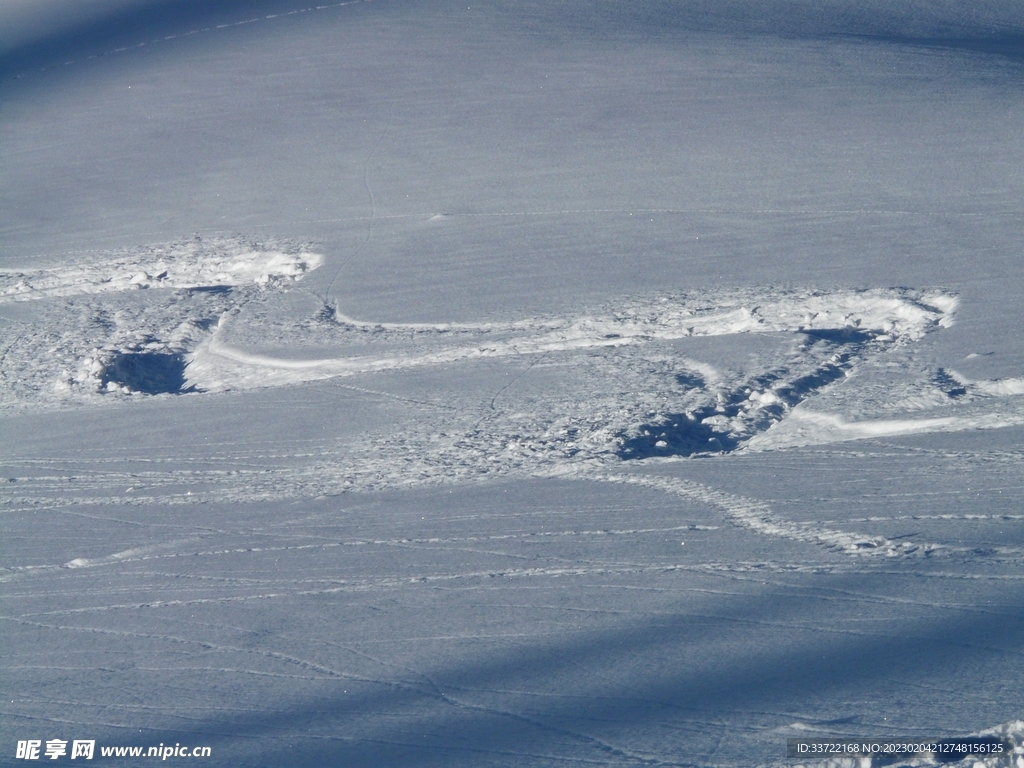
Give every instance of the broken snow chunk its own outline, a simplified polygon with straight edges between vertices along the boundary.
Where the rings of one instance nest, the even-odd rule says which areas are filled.
[[[784,402],[773,392],[769,391],[760,392],[758,391],[752,391],[748,397],[749,401],[763,405],[767,405]]]

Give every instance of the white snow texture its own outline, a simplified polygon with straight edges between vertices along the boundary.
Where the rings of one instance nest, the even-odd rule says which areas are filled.
[[[1,8],[0,191],[0,765],[19,765],[18,743],[93,740],[100,746],[208,745],[207,766],[803,766],[817,768],[938,765],[937,757],[785,759],[786,739],[1002,738],[1012,752],[945,763],[960,768],[1024,768],[1024,573],[1024,279],[1020,278],[1024,12],[1005,4],[739,2],[343,2],[313,7],[294,0],[199,4],[118,0],[86,8],[52,0]]]

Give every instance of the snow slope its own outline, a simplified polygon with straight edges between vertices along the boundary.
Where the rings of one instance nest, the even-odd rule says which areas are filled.
[[[964,760],[958,766],[1024,765],[1021,691],[1024,434],[1024,283],[1019,276],[1023,142],[1019,11],[1004,4],[696,3],[551,3],[351,2],[315,6],[284,0],[255,3],[115,2],[49,20],[11,4],[0,46],[0,516],[1,764],[14,764],[18,740],[95,739],[98,745],[210,745],[209,764],[238,766],[784,765],[788,737],[914,738],[998,734],[1016,745],[1012,759]]]

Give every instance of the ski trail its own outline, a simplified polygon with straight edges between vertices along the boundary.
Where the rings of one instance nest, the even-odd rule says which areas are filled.
[[[89,55],[82,59],[62,61],[58,64],[39,68],[37,72],[42,73],[56,69],[62,69],[105,57],[142,50],[149,46],[160,45],[177,40],[250,25],[312,12],[330,10],[373,1],[371,0],[346,0],[340,2],[303,8],[206,27],[194,29],[153,39],[146,42],[141,42]],[[26,77],[26,72],[14,75],[13,79],[20,79]]]
[[[581,479],[651,488],[687,499],[719,510],[737,525],[764,536],[811,543],[847,554],[862,555],[866,554],[893,557],[912,555],[927,555],[945,548],[941,545],[900,542],[895,542],[880,536],[853,533],[824,527],[803,526],[781,518],[764,502],[733,495],[690,480],[668,477],[658,477],[584,470],[574,475]]]
[[[1007,407],[996,413],[981,413],[970,416],[955,416],[914,419],[873,419],[851,422],[837,415],[797,407],[775,429],[752,437],[745,446],[745,450],[755,452],[864,439],[942,432],[958,432],[987,429],[994,429],[1024,424],[1024,407]]]
[[[897,557],[955,553],[956,548],[902,541],[783,519],[764,502],[732,495],[686,479],[625,473],[625,462],[705,454],[766,450],[823,442],[1024,423],[1024,408],[964,411],[932,418],[849,419],[808,409],[806,400],[878,356],[891,354],[954,322],[958,297],[938,290],[885,289],[828,291],[769,287],[624,299],[592,311],[474,323],[377,323],[334,314],[333,321],[246,327],[238,310],[248,297],[265,296],[264,284],[295,281],[322,262],[310,249],[236,240],[188,241],[126,253],[76,267],[1,275],[0,290],[10,300],[57,299],[167,285],[216,287],[223,281],[240,286],[229,291],[166,292],[134,315],[96,303],[83,329],[104,329],[117,342],[84,358],[85,376],[105,396],[251,389],[490,359],[531,358],[524,371],[496,391],[491,389],[485,418],[464,408],[435,408],[395,433],[367,434],[292,457],[298,464],[230,475],[207,472],[202,489],[190,473],[154,476],[140,489],[137,474],[99,477],[88,486],[98,491],[125,482],[133,493],[66,493],[66,485],[35,478],[35,495],[9,498],[8,502],[61,507],[87,505],[190,504],[205,500],[243,501],[396,489],[508,477],[559,477],[647,487],[708,506],[736,525],[765,536],[809,543],[846,554]],[[744,334],[772,334],[754,371],[725,371],[683,356],[666,342]],[[939,371],[963,389],[955,396],[979,404],[1018,395],[1020,379],[976,383]],[[563,369],[573,374],[557,387],[518,393],[510,387],[544,362],[545,376]],[[259,343],[301,350],[305,340],[339,351],[331,356],[291,357],[259,349]],[[65,569],[107,565],[156,554],[128,550],[105,558],[70,560]],[[389,397],[419,407],[433,404],[367,387],[352,387],[355,391]],[[170,316],[180,325],[162,339],[154,334]],[[366,161],[366,182],[374,153],[388,135],[385,128]],[[216,325],[201,317],[218,308]],[[138,336],[138,328],[147,323],[155,332]],[[52,316],[67,325],[64,309]],[[368,188],[372,214],[377,204]],[[132,341],[119,340],[131,328]]]
[[[515,322],[470,324],[374,323],[337,316],[339,341],[359,330],[374,332],[388,340],[388,332],[412,332],[435,344],[427,353],[298,359],[247,351],[223,340],[229,317],[223,316],[214,333],[190,355],[187,374],[188,385],[208,391],[291,384],[304,381],[476,359],[636,345],[694,337],[750,333],[835,332],[885,345],[897,345],[920,339],[929,329],[951,325],[957,298],[943,293],[917,294],[905,291],[782,292],[769,290],[704,297],[685,296],[630,302],[601,314],[527,319]],[[456,336],[457,344],[448,343],[449,336]]]
[[[344,267],[350,260],[358,256],[371,242],[374,223],[377,217],[377,203],[369,180],[371,163],[381,145],[389,133],[392,127],[394,108],[394,102],[390,102],[389,106],[388,119],[384,130],[378,137],[366,158],[363,170],[363,183],[368,198],[370,210],[367,219],[366,236],[362,242],[349,257],[339,263],[330,282],[324,292],[323,301],[325,311],[329,314],[334,314],[335,308],[330,299],[330,294]]]

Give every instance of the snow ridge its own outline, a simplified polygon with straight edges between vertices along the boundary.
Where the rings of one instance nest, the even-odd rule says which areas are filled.
[[[46,298],[117,292],[155,287],[188,288],[241,285],[246,283],[267,284],[273,281],[301,279],[307,272],[322,265],[323,257],[300,246],[233,237],[196,238],[108,254],[101,260],[89,260],[75,265],[33,270],[0,269],[0,304],[19,301],[30,301]]]

